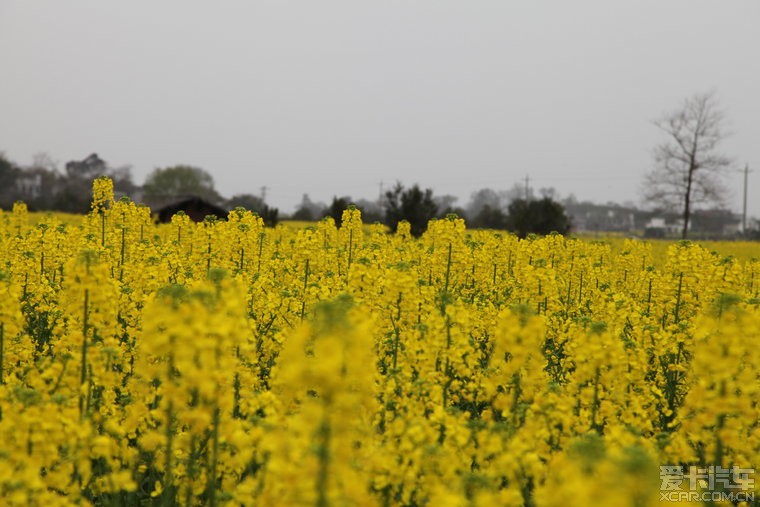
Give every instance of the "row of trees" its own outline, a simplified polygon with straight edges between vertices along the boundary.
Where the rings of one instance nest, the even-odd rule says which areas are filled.
[[[129,166],[111,167],[94,153],[83,160],[67,162],[63,171],[58,170],[57,163],[44,153],[34,156],[32,165],[25,167],[19,167],[0,153],[0,207],[7,209],[16,201],[22,200],[33,210],[52,210],[76,213],[83,213],[89,211],[90,201],[90,190],[93,179],[105,175],[111,177],[114,182],[115,191],[123,195],[132,195],[139,187],[134,184]]]
[[[159,202],[163,199],[179,196],[198,196],[213,203],[219,204],[228,209],[242,207],[258,213],[264,220],[266,224],[272,226],[276,225],[279,219],[279,210],[268,205],[262,197],[247,193],[237,194],[228,199],[223,198],[215,188],[213,176],[201,168],[187,165],[178,165],[166,168],[157,168],[148,175],[142,189],[142,198],[147,202]]]
[[[63,172],[58,169],[58,164],[45,154],[36,155],[31,166],[22,167],[15,164],[0,153],[0,208],[9,209],[15,201],[24,201],[30,209],[43,211],[50,210],[74,213],[87,213],[90,205],[90,191],[92,180],[100,176],[109,176],[114,182],[116,196],[127,196],[133,199],[156,207],[182,196],[198,196],[208,201],[230,209],[241,206],[259,213],[267,223],[273,225],[277,223],[279,211],[267,205],[261,197],[250,194],[239,194],[225,200],[215,188],[213,177],[203,169],[187,165],[180,165],[156,169],[149,174],[142,186],[135,184],[129,166],[113,167],[94,153],[82,160],[66,162]]]
[[[400,182],[384,193],[379,203],[363,200],[354,201],[348,196],[334,197],[329,207],[313,203],[305,194],[300,206],[293,215],[292,219],[308,221],[331,215],[339,225],[343,210],[352,203],[361,210],[365,222],[381,222],[394,229],[401,220],[409,221],[412,235],[418,236],[423,233],[430,219],[441,218],[453,213],[466,218],[470,227],[507,230],[514,232],[522,237],[532,233],[543,234],[554,232],[565,234],[570,230],[571,224],[561,204],[548,195],[538,199],[514,197],[506,203],[502,202],[509,193],[499,193],[486,189],[474,193],[471,201],[465,209],[453,206],[456,199],[451,196],[434,196],[432,189],[423,189],[417,184],[406,188]]]
[[[129,167],[111,167],[95,153],[82,160],[65,163],[65,172],[58,171],[55,163],[48,156],[37,156],[31,167],[19,167],[0,155],[0,206],[8,208],[17,200],[23,200],[34,210],[54,210],[77,213],[87,212],[89,208],[89,191],[92,180],[105,174],[114,180],[116,193],[158,207],[180,196],[196,196],[229,209],[241,207],[257,212],[270,225],[275,225],[280,217],[278,209],[269,206],[262,197],[247,193],[235,195],[226,200],[216,189],[212,175],[197,166],[181,165],[156,169],[149,174],[142,186],[135,185]],[[331,215],[339,225],[344,209],[353,204],[361,209],[366,223],[381,222],[394,229],[400,220],[410,221],[412,234],[418,236],[424,231],[429,220],[455,213],[466,218],[472,227],[511,230],[522,236],[531,233],[545,234],[554,231],[566,233],[571,225],[561,205],[551,198],[552,191],[542,191],[544,198],[534,199],[532,193],[515,186],[512,190],[499,192],[485,188],[473,194],[471,202],[464,208],[455,207],[456,198],[452,196],[434,196],[432,189],[423,189],[417,184],[406,189],[400,182],[383,194],[380,201],[354,200],[347,196],[333,198],[329,206],[313,203],[306,194],[292,218],[298,220],[317,220]]]

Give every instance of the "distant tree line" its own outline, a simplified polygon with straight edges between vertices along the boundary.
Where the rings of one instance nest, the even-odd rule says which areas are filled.
[[[478,228],[509,230],[522,237],[532,234],[548,234],[555,231],[566,235],[572,225],[562,205],[554,199],[554,190],[543,190],[541,198],[535,198],[531,190],[525,195],[521,189],[498,193],[487,188],[474,193],[471,201],[466,208],[455,207],[456,197],[448,195],[435,196],[431,188],[423,189],[417,184],[407,188],[397,182],[390,190],[385,191],[379,201],[353,200],[348,196],[334,196],[329,205],[314,203],[305,193],[301,203],[291,218],[295,220],[313,221],[330,215],[339,226],[343,210],[352,204],[362,211],[363,220],[367,223],[382,223],[394,229],[401,220],[409,221],[411,233],[418,237],[425,231],[428,221],[435,218],[441,218],[454,213],[466,219],[469,227]]]
[[[261,197],[250,194],[238,194],[226,200],[215,188],[213,177],[203,169],[188,165],[180,165],[154,169],[147,177],[143,185],[137,185],[133,180],[130,166],[113,167],[94,153],[82,160],[66,162],[63,171],[59,170],[57,163],[45,154],[35,156],[32,165],[24,167],[18,166],[0,152],[0,209],[10,209],[15,201],[24,201],[32,211],[59,211],[73,213],[84,213],[89,212],[92,180],[101,176],[109,176],[114,182],[114,190],[117,198],[124,196],[149,205],[155,209],[181,197],[196,196],[227,209],[233,209],[241,206],[258,213],[268,225],[276,225],[279,217],[279,209],[268,206]]]
[[[84,213],[89,210],[92,180],[100,176],[110,176],[114,182],[115,193],[122,195],[132,195],[139,187],[133,183],[130,167],[110,167],[94,153],[80,161],[71,161],[66,163],[63,171],[58,170],[57,163],[45,154],[36,155],[31,165],[27,167],[19,167],[0,153],[0,208],[9,209],[15,201],[24,201],[31,210],[51,210],[75,213]]]
[[[101,175],[113,178],[116,197],[126,196],[149,205],[155,210],[181,197],[196,196],[229,210],[242,207],[258,213],[268,225],[273,226],[282,218],[278,209],[268,205],[262,197],[247,193],[237,194],[226,200],[215,188],[213,177],[206,171],[195,166],[181,165],[155,169],[147,176],[143,185],[134,184],[129,166],[113,168],[95,153],[82,160],[67,162],[62,172],[48,155],[36,156],[31,166],[21,168],[0,154],[0,207],[7,209],[17,200],[25,201],[31,210],[52,210],[84,214],[89,210],[91,181]],[[398,182],[375,201],[363,199],[354,200],[349,196],[334,196],[329,205],[314,203],[306,193],[296,211],[288,219],[312,221],[331,216],[339,226],[343,211],[351,204],[361,209],[365,223],[384,223],[394,230],[401,220],[409,221],[413,236],[420,236],[425,230],[429,220],[453,213],[466,218],[470,227],[509,230],[523,237],[531,233],[547,234],[553,231],[568,233],[570,222],[561,204],[555,200],[553,190],[542,189],[542,198],[536,198],[531,190],[515,185],[512,190],[499,192],[484,188],[474,193],[469,204],[464,209],[455,205],[457,198],[449,195],[435,196],[430,188],[424,189],[417,184],[407,187]]]

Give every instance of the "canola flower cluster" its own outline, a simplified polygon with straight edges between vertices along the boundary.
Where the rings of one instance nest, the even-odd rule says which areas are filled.
[[[94,181],[92,211],[78,225],[64,224],[53,216],[32,220],[23,203],[0,215],[0,496],[7,506],[59,505],[434,506],[659,505],[659,464],[756,467],[760,453],[760,262],[723,256],[687,241],[670,245],[663,259],[657,259],[650,244],[626,240],[617,246],[557,236],[527,239],[486,231],[468,231],[460,217],[432,220],[421,239],[412,238],[407,222],[389,235],[381,225],[363,225],[359,210],[347,208],[339,230],[330,218],[301,229],[266,229],[257,215],[238,208],[225,220],[194,223],[180,213],[167,225],[154,225],[148,208],[114,198],[110,179]]]

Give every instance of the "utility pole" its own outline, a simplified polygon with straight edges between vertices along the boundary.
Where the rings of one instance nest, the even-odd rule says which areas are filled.
[[[266,202],[266,195],[268,188],[267,186],[263,186],[261,187],[260,188],[261,194],[261,198],[263,202]]]
[[[526,175],[525,178],[525,200],[528,201],[529,199],[529,179],[530,181],[529,175]]]
[[[742,225],[742,232],[746,235],[746,224],[747,202],[747,197],[748,175],[748,164],[745,164],[744,173],[743,199]]]

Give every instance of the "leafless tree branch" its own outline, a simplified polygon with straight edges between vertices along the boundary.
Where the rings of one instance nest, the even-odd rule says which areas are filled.
[[[644,179],[643,196],[646,201],[659,208],[673,210],[680,209],[683,215],[682,237],[687,238],[689,221],[693,207],[698,204],[722,205],[725,201],[726,189],[721,180],[722,173],[732,164],[731,159],[717,152],[720,143],[729,134],[724,130],[725,118],[713,91],[687,98],[678,109],[664,115],[653,123],[667,135],[667,139],[653,150],[654,168]]]

